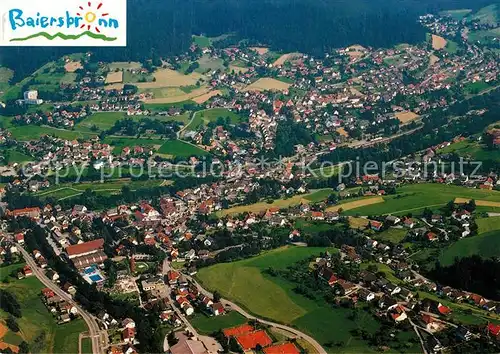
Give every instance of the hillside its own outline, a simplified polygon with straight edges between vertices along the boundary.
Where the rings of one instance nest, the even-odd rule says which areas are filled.
[[[201,0],[180,1],[176,0],[163,1],[159,0],[139,0],[128,2],[128,46],[124,48],[92,48],[98,59],[105,61],[140,61],[148,58],[168,55],[185,50],[190,46],[192,34],[204,33],[210,36],[217,36],[224,33],[234,33],[237,38],[244,38],[268,44],[286,51],[299,51],[316,54],[324,53],[325,49],[345,46],[356,43],[377,47],[387,47],[399,43],[414,43],[425,39],[424,29],[416,23],[417,17],[428,12],[436,12],[447,9],[468,8],[478,9],[483,5],[491,3],[491,0],[440,0],[436,1],[386,0],[371,1],[367,0],[328,0],[320,2],[309,0],[215,0],[211,1]],[[74,52],[76,48],[5,48],[0,55],[0,65],[15,69],[15,81],[29,74],[43,63],[70,52]],[[77,48],[81,53],[89,48]]]

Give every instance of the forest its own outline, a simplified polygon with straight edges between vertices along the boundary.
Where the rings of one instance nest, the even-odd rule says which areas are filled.
[[[96,60],[109,61],[143,61],[179,53],[189,48],[192,34],[204,34],[211,36],[232,33],[238,38],[248,39],[266,44],[283,51],[299,51],[316,55],[320,55],[333,48],[355,44],[377,47],[387,47],[400,43],[416,43],[425,39],[425,30],[417,23],[418,15],[448,9],[464,8],[479,9],[493,0],[326,0],[320,1],[306,0],[128,0],[127,48],[97,48],[13,47],[3,48],[0,54],[0,64],[15,70],[14,82],[20,80],[48,61],[69,53],[93,51]]]

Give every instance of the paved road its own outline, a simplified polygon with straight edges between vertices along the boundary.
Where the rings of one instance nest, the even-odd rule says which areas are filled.
[[[89,332],[92,343],[92,350],[93,354],[102,354],[103,352],[101,334],[102,334],[98,325],[94,317],[84,310],[72,299],[70,295],[65,292],[45,276],[44,271],[40,268],[37,265],[31,256],[21,247],[17,247],[22,254],[27,263],[31,268],[34,274],[46,287],[51,289],[56,294],[72,305],[75,306],[89,328]]]
[[[302,338],[311,344],[315,348],[317,352],[322,354],[326,354],[326,352],[320,344],[313,338],[298,330],[288,326],[272,322],[258,318],[250,314],[236,304],[225,299],[221,299],[221,303],[222,303],[224,307],[230,306],[234,310],[238,312],[245,317],[250,320],[256,320],[261,323],[277,328],[284,330],[293,334],[298,338]],[[184,274],[184,276],[197,286],[198,290],[206,296],[213,298],[213,294],[201,287],[201,285],[194,279],[188,275]]]

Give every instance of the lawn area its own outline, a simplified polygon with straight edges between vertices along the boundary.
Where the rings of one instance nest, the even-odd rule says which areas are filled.
[[[185,131],[196,130],[200,127],[206,125],[211,122],[216,122],[219,117],[223,118],[225,121],[229,117],[231,124],[236,124],[245,120],[243,117],[225,108],[214,108],[196,112],[194,117],[192,121],[189,125],[185,127]]]
[[[315,234],[333,229],[337,227],[341,224],[333,224],[325,222],[319,221],[311,221],[304,219],[296,219],[294,226],[296,228],[300,231],[303,232],[310,234]]]
[[[251,212],[256,213],[267,210],[272,207],[285,208],[303,203],[304,204],[308,204],[312,202],[316,202],[320,200],[324,199],[334,191],[328,187],[327,189],[323,189],[310,192],[312,193],[302,195],[298,195],[288,198],[275,200],[271,203],[265,202],[260,202],[248,205],[237,206],[227,209],[221,211],[217,213],[219,217],[227,215],[235,215],[240,214],[246,212]]]
[[[96,112],[91,115],[80,122],[76,126],[76,128],[84,127],[89,129],[94,125],[100,130],[107,130],[114,126],[115,122],[121,119],[125,119],[126,117],[125,113],[121,112]]]
[[[329,188],[324,188],[326,189],[321,189],[313,192],[308,195],[304,198],[314,203],[324,201],[332,194],[336,192],[333,189]]]
[[[209,317],[203,314],[197,313],[195,317],[190,319],[190,323],[200,332],[207,335],[218,331],[222,329],[234,327],[240,325],[247,323],[247,319],[236,311],[232,311],[222,316]]]
[[[367,269],[369,265],[373,265],[377,267],[377,271],[379,272],[383,272],[386,279],[393,283],[398,284],[402,282],[401,280],[397,278],[394,274],[394,272],[388,265],[376,262],[368,262],[370,263],[365,263],[361,264],[361,269]]]
[[[196,157],[204,156],[209,154],[208,152],[198,147],[185,142],[181,140],[168,140],[159,148],[158,152],[161,154],[165,154],[169,155],[183,158],[183,157],[187,158],[193,156],[198,156]]]
[[[491,86],[489,83],[482,81],[478,81],[473,83],[469,83],[465,85],[464,89],[467,94],[478,94],[487,89],[491,88]]]
[[[145,109],[151,110],[153,112],[158,112],[167,111],[171,108],[178,108],[180,109],[187,105],[190,106],[196,106],[195,102],[191,100],[186,100],[186,101],[171,103],[145,103],[144,105]]]
[[[484,161],[489,160],[500,161],[500,150],[488,150],[482,145],[478,141],[464,140],[463,141],[451,144],[451,145],[443,149],[439,150],[440,153],[455,153],[461,156],[474,159],[478,161]]]
[[[84,338],[83,337],[82,342],[81,354],[92,354],[92,343],[90,339],[91,338]]]
[[[489,201],[494,202],[500,202],[500,192],[485,190],[467,188],[459,186],[438,184],[426,183],[424,184],[416,184],[406,185],[398,189],[396,195],[388,195],[383,197],[384,202],[352,209],[345,211],[344,214],[349,215],[363,215],[367,216],[371,215],[390,214],[402,215],[409,213],[418,213],[423,211],[426,207],[435,209],[443,206],[450,201],[455,200],[455,198],[464,198]]]
[[[35,140],[45,135],[50,135],[58,137],[63,139],[70,140],[81,138],[86,139],[95,135],[97,135],[89,132],[66,130],[62,129],[58,129],[50,127],[45,127],[33,125],[28,125],[26,126],[13,126],[8,129],[12,134],[13,138],[22,141]]]
[[[485,218],[475,219],[478,226],[478,233],[481,234],[486,233],[491,231],[500,230],[500,217],[489,217]]]
[[[373,334],[379,326],[378,322],[369,314],[361,310],[353,320],[348,317],[352,310],[342,308],[333,308],[325,304],[322,299],[310,300],[292,291],[296,285],[282,278],[269,276],[262,271],[269,267],[282,269],[298,261],[318,254],[327,249],[323,248],[286,247],[275,250],[266,252],[256,257],[236,262],[220,264],[202,269],[198,272],[197,277],[207,288],[220,291],[224,296],[237,302],[250,311],[261,317],[288,324],[311,335],[321,343],[331,341],[343,343],[340,347],[332,348],[332,351],[353,353],[358,352],[372,352],[363,341],[352,337],[349,331],[358,328],[362,328]]]
[[[439,13],[442,16],[449,16],[453,19],[459,21],[465,17],[473,11],[470,9],[456,9],[458,10],[453,10],[443,11]]]
[[[445,51],[450,54],[456,54],[459,48],[458,42],[457,44],[456,42],[449,40],[447,40],[446,47],[445,46]]]
[[[33,158],[18,151],[13,149],[8,149],[0,148],[0,154],[1,154],[7,159],[5,160],[7,164],[20,163],[31,161],[33,161]]]
[[[211,45],[211,41],[210,38],[203,36],[201,36],[193,35],[192,38],[193,43],[197,45],[202,48],[207,47]]]
[[[47,189],[42,190],[34,194],[39,197],[61,199],[65,199],[80,195],[88,189],[92,190],[102,195],[108,195],[120,193],[123,186],[128,186],[132,190],[136,190],[142,188],[159,186],[164,181],[159,180],[131,181],[128,179],[107,181],[103,183],[92,182],[94,183],[82,183],[72,184],[70,183],[54,185]]]
[[[384,242],[390,242],[396,244],[401,242],[405,237],[407,233],[407,230],[402,228],[390,228],[386,230],[373,236],[374,239]]]
[[[49,353],[78,353],[78,339],[79,333],[87,330],[86,323],[82,320],[78,320],[62,325],[58,325],[55,319],[43,304],[39,296],[41,289],[45,287],[35,277],[31,277],[20,280],[9,278],[9,283],[1,283],[0,288],[4,288],[14,294],[21,306],[22,317],[18,321],[21,330],[18,334],[8,333],[4,338],[5,342],[9,341],[18,342],[13,344],[19,344],[21,340],[25,340],[30,344],[31,352],[36,353],[44,352]],[[21,263],[16,265],[0,268],[1,279],[3,279],[14,269],[22,267]],[[34,339],[40,336],[43,338],[38,345],[34,345]],[[0,311],[0,317],[3,321],[7,317],[5,312]]]
[[[498,9],[496,4],[493,4],[482,8],[474,14],[469,15],[468,17],[473,20],[479,20],[480,24],[485,24],[496,25],[498,20]]]
[[[116,137],[106,136],[103,142],[109,144],[114,147],[113,152],[115,154],[120,154],[124,147],[128,147],[132,148],[136,146],[151,147],[157,149],[166,141],[159,139],[152,139],[125,137]]]
[[[497,257],[500,253],[500,232],[498,230],[494,231],[486,232],[479,235],[463,238],[450,246],[442,252],[439,258],[441,264],[445,266],[453,264],[456,257],[460,258],[467,257],[474,255],[478,255],[484,258]]]
[[[212,58],[208,55],[204,55],[198,60],[199,66],[195,71],[199,73],[204,73],[208,71],[220,70],[224,70],[223,60],[219,58]]]

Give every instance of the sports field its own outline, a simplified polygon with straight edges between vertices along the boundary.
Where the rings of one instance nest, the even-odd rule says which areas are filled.
[[[438,50],[444,49],[446,47],[447,41],[442,37],[433,34],[432,37],[432,45],[433,49]]]
[[[275,200],[271,203],[263,202],[259,202],[254,204],[238,206],[223,210],[218,212],[217,215],[220,217],[227,215],[235,215],[247,212],[258,213],[267,210],[272,207],[285,208],[296,205],[303,204],[308,204],[312,202],[318,202],[323,200],[327,198],[334,190],[326,188],[328,189],[317,190],[305,195],[298,195],[285,199],[281,199]]]
[[[403,215],[409,213],[417,213],[422,212],[424,208],[437,209],[452,201],[456,198],[462,198],[479,200],[483,200],[489,202],[500,202],[500,192],[486,190],[474,189],[451,185],[435,184],[424,183],[426,184],[416,184],[406,185],[397,189],[397,195],[388,195],[383,197],[384,202],[371,205],[352,208],[345,211],[345,215],[371,215],[390,214]]]
[[[79,333],[87,330],[84,320],[78,320],[62,325],[57,325],[56,320],[43,304],[39,296],[41,289],[45,287],[40,283],[36,277],[31,277],[20,280],[9,277],[8,283],[2,282],[0,288],[4,289],[14,294],[21,306],[22,317],[17,319],[21,332],[15,333],[9,331],[3,336],[2,340],[10,344],[19,345],[23,339],[30,344],[31,353],[78,353],[78,339]],[[23,266],[19,264],[0,268],[1,279],[4,280],[13,269],[17,269]],[[4,321],[7,317],[6,313],[0,310],[0,318]],[[35,341],[36,337],[41,339]]]
[[[420,116],[413,112],[409,111],[405,112],[399,112],[395,114],[396,117],[401,123],[405,124],[414,120],[420,117]]]
[[[264,253],[256,257],[237,262],[220,264],[210,267],[201,269],[196,276],[208,289],[220,291],[223,296],[235,301],[251,312],[261,317],[270,319],[293,326],[311,335],[321,343],[331,341],[343,343],[338,347],[331,350],[337,352],[372,352],[362,340],[352,337],[349,331],[357,328],[361,328],[373,333],[379,326],[378,322],[370,315],[363,311],[359,311],[359,316],[352,320],[348,317],[350,310],[341,307],[335,308],[329,306],[320,298],[313,300],[307,298],[294,292],[293,289],[296,285],[282,278],[269,276],[263,272],[266,268],[283,269],[297,262],[325,251],[325,248],[285,247]]]

